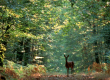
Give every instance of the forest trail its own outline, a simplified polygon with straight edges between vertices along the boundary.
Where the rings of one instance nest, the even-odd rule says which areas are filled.
[[[100,76],[100,72],[99,75],[96,77],[93,75],[77,74],[73,75],[69,75],[69,77],[66,76],[68,75],[46,75],[34,74],[26,78],[26,80],[31,80],[29,79],[36,80],[110,80],[110,77],[106,76],[104,78],[101,74]],[[22,80],[21,78],[20,80]],[[24,78],[23,80],[25,80]]]
[[[41,80],[45,80],[43,79],[48,80],[94,80],[94,78],[90,76],[82,76],[82,78],[79,77],[79,78],[75,76],[71,76],[67,77],[67,75],[52,75],[48,76],[43,76],[42,75]]]

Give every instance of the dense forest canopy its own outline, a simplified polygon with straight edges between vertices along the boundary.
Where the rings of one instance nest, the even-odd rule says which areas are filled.
[[[64,54],[66,55],[70,55],[68,59],[68,60],[73,61],[75,66],[74,68],[74,72],[88,71],[87,70],[88,66],[92,65],[94,61],[95,62],[100,64],[105,63],[109,64],[110,62],[110,47],[109,49],[110,41],[110,27],[109,29],[110,23],[110,0],[0,0],[0,66],[4,67],[6,65],[6,61],[11,61],[17,64],[19,64],[23,66],[38,64],[39,65],[44,65],[46,68],[47,72],[55,72],[66,73],[65,65],[65,61]]]

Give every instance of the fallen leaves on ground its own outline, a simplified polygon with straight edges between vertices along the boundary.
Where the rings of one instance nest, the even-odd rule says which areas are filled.
[[[32,80],[110,80],[110,77],[107,76],[103,78],[103,77],[99,77],[103,75],[100,75],[99,73],[95,74],[94,75],[92,74],[91,75],[86,75],[86,74],[75,74],[75,75],[69,75],[69,77],[67,77],[67,75],[41,75],[41,74],[33,74],[31,75]],[[23,80],[28,80],[29,78],[26,79],[23,79]],[[95,76],[98,75],[98,77]],[[100,76],[99,76],[100,75]]]

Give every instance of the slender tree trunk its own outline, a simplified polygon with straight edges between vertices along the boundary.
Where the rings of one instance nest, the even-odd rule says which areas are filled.
[[[31,39],[27,39],[24,43],[24,48],[25,52],[24,59],[24,66],[26,66],[29,61],[29,60],[30,56],[29,58],[30,54],[30,47],[31,49],[30,45]]]
[[[97,44],[97,40],[94,41],[94,45],[95,57],[96,63],[99,63],[99,56],[97,50],[98,49],[97,46],[98,42]],[[93,35],[97,35],[96,28],[95,24],[94,26],[93,24]]]

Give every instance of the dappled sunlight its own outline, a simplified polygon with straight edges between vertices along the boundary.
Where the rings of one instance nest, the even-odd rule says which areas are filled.
[[[108,0],[0,0],[0,56],[0,80],[2,79],[11,80],[109,80],[110,78],[110,45],[110,13],[110,1]]]

